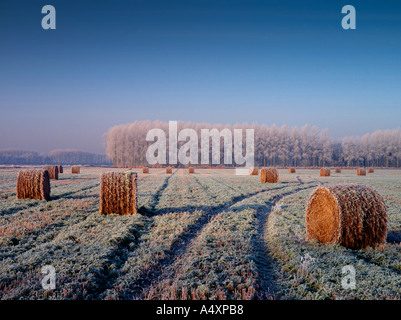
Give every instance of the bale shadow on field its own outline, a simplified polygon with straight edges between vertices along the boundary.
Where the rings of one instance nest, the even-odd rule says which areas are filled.
[[[387,237],[386,241],[389,243],[393,244],[397,244],[401,243],[401,231],[399,230],[391,230],[387,232]]]
[[[68,192],[55,195],[51,194],[51,200],[56,200],[64,198],[75,198],[71,196],[73,195],[80,192],[88,190],[94,188],[99,187],[99,184],[96,184],[94,185],[79,189],[80,190]]]
[[[13,214],[18,212],[24,210],[31,208],[46,202],[45,200],[27,199],[18,199],[18,200],[27,202],[26,203],[26,205],[22,205],[17,207],[13,207],[8,209],[1,209],[0,212],[0,216],[4,216]]]

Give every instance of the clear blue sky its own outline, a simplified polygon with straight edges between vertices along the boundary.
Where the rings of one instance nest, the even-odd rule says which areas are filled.
[[[338,0],[320,1],[204,0],[168,1],[140,0],[95,1],[59,0],[36,1],[0,0],[0,148],[14,148],[45,152],[57,148],[76,148],[91,152],[104,153],[101,136],[112,126],[137,120],[177,120],[219,123],[252,122],[293,126],[307,123],[328,129],[335,139],[347,135],[358,135],[378,129],[399,127],[401,116],[401,1]],[[348,4],[356,6],[357,30],[343,30],[341,8]],[[51,3],[56,9],[56,30],[41,29],[42,7]]]

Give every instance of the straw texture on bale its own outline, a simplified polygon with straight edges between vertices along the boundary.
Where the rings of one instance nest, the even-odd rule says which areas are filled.
[[[352,185],[345,185],[320,186],[312,193],[307,206],[305,214],[305,220],[307,236],[309,240],[315,239],[323,243],[333,243],[340,244],[351,249],[357,249],[364,248],[368,246],[375,247],[385,242],[387,235],[387,210],[382,196],[369,186]]]
[[[147,173],[145,174],[149,173],[149,168],[147,167],[143,167],[142,173],[143,171],[144,174]]]
[[[258,168],[252,167],[250,168],[249,169],[249,175],[258,175],[259,172],[257,171],[259,171]]]
[[[341,168],[335,168],[335,173],[341,173]]]
[[[331,174],[331,173],[330,169],[326,168],[321,168],[320,171],[320,176],[330,176]]]
[[[137,174],[133,172],[106,172],[100,175],[100,192],[99,196],[100,204],[100,214],[108,214],[131,215],[137,213]]]
[[[261,176],[261,183],[277,183],[278,181],[278,176],[279,178],[278,172],[276,168],[262,168],[260,178]]]
[[[366,176],[366,170],[362,168],[358,168],[357,171],[357,175],[360,176]]]
[[[46,200],[46,201],[50,200],[50,181],[49,172],[46,170],[23,170],[18,173],[17,182],[17,199],[31,199]]]
[[[172,172],[172,167],[166,167],[166,174],[171,174]]]
[[[57,168],[58,166],[58,170],[59,174],[63,173],[63,169],[62,165],[58,165]]]
[[[289,173],[295,173],[296,171],[296,169],[294,168],[289,168],[288,171],[289,169]]]
[[[72,166],[71,169],[71,173],[74,174],[79,174],[80,172],[80,167],[78,166]]]
[[[372,168],[368,168],[367,172],[370,173],[374,173],[374,169]]]
[[[195,170],[194,167],[190,167],[189,166],[188,171],[189,174],[194,173]]]
[[[52,179],[58,180],[58,175],[59,171],[58,170],[58,166],[52,166],[48,165],[50,166],[43,166],[42,168],[43,170],[47,170],[49,173],[49,178]]]

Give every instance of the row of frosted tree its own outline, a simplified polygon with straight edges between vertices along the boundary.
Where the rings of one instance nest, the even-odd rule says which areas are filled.
[[[273,126],[254,124],[219,124],[178,122],[178,131],[189,128],[194,130],[198,135],[198,160],[200,165],[201,153],[201,129],[217,129],[220,133],[224,128],[232,131],[242,128],[243,136],[244,154],[246,144],[245,133],[247,129],[254,129],[254,160],[256,166],[301,167],[348,166],[399,167],[401,156],[401,132],[400,128],[392,130],[377,130],[359,137],[345,137],[340,141],[335,141],[330,135],[328,129],[320,129],[315,126],[304,125],[303,127]],[[123,167],[128,167],[140,165],[147,165],[146,154],[148,147],[158,140],[146,141],[147,133],[152,129],[160,129],[165,132],[166,139],[167,156],[169,153],[169,123],[158,121],[138,121],[129,124],[119,125],[112,128],[105,134],[106,154],[112,161],[114,166]],[[220,164],[227,166],[224,162],[224,139],[221,137],[220,148]],[[216,151],[212,146],[212,139],[210,139],[209,147],[210,151],[210,160]],[[178,149],[188,141],[189,140],[178,142]],[[211,160],[209,165],[214,165]],[[236,165],[234,160],[232,166]]]
[[[26,151],[13,149],[0,149],[0,164],[27,165],[38,165],[47,164],[68,165],[74,164],[91,165],[110,165],[111,163],[110,159],[105,154],[95,154],[77,150],[67,149],[63,150],[59,149],[51,151],[47,154],[30,151]]]

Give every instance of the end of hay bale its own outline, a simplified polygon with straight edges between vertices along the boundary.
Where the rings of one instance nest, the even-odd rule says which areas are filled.
[[[323,243],[333,243],[340,244],[351,249],[360,249],[368,246],[375,247],[385,242],[387,235],[387,210],[383,198],[372,187],[361,185],[334,185],[330,186],[320,186],[311,194],[305,213],[305,222],[307,234],[307,238],[311,240],[315,239]]]
[[[374,169],[372,168],[368,168],[367,171],[369,173],[374,173]]]
[[[63,169],[62,165],[57,165],[59,174],[63,173]]]
[[[71,173],[74,174],[80,174],[80,167],[78,166],[72,166],[71,169]]]
[[[42,167],[43,170],[47,170],[49,172],[49,176],[51,178],[49,179],[58,180],[58,175],[59,171],[58,170],[58,166],[54,166],[48,165]]]
[[[166,174],[171,174],[172,172],[172,167],[168,166],[170,167],[166,167]]]
[[[137,173],[129,171],[127,172],[106,172],[100,175],[99,200],[99,212],[102,214],[109,214],[130,215],[138,213],[137,206]]]
[[[50,201],[50,176],[48,170],[23,170],[18,173],[17,182],[17,199],[32,199],[43,200]]]
[[[295,173],[296,171],[296,169],[292,167],[288,169],[289,173]]]
[[[254,167],[250,167],[249,170],[249,175],[258,175],[259,171],[258,168]]]
[[[149,168],[147,167],[143,167],[142,169],[142,173],[147,174],[149,173]]]
[[[321,168],[320,171],[320,176],[330,176],[331,174],[331,173],[330,169],[326,168]]]
[[[189,174],[193,174],[195,171],[194,167],[188,167],[188,172]]]
[[[366,176],[366,170],[362,168],[358,168],[357,171],[357,175],[360,176]]]
[[[341,173],[342,172],[341,168],[335,168],[334,172],[335,170],[335,173]]]
[[[278,183],[278,178],[279,176],[277,168],[265,167],[261,169],[260,179],[261,177],[261,183]]]

